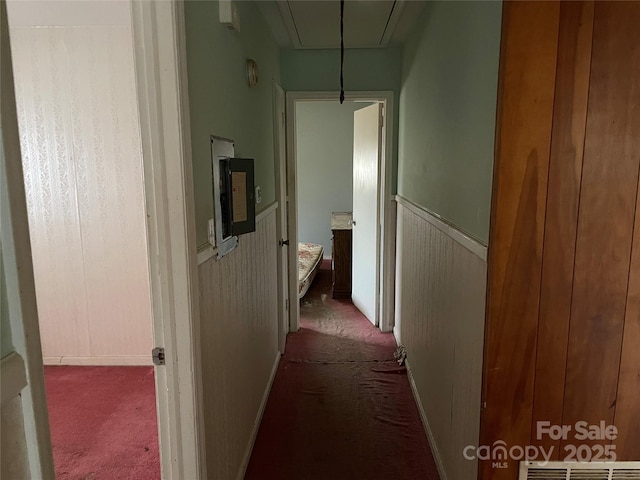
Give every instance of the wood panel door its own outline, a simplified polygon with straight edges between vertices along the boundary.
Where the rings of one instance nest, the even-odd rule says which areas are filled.
[[[640,55],[640,2],[505,2],[504,13],[492,220],[489,247],[489,266],[481,431],[482,446],[502,440],[510,447],[533,445],[544,448],[554,460],[566,460],[574,447],[585,445],[592,456],[598,453],[595,445],[611,448],[618,460],[640,460],[640,356],[637,345],[640,340],[639,192],[640,188]],[[581,439],[576,428],[577,423],[614,425],[618,431],[617,439]],[[517,461],[510,459],[506,468],[497,469],[494,461],[481,462],[479,477],[486,479],[517,479]],[[571,428],[564,439],[555,439],[539,430],[540,422]]]

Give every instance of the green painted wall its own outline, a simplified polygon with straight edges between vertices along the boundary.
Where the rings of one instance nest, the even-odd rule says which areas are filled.
[[[397,176],[397,157],[398,135],[399,101],[401,81],[402,48],[381,48],[379,49],[345,49],[344,81],[345,91],[392,91],[394,95],[394,106],[393,119],[394,135],[392,148],[393,168],[392,186],[396,186]],[[282,49],[281,54],[283,87],[287,91],[340,91],[340,49],[308,50]]]
[[[340,91],[340,49],[305,50],[283,49],[281,53],[283,86],[285,90],[298,91]],[[344,78],[345,90],[391,90],[399,94],[401,65],[401,48],[387,48],[383,49],[345,49]]]
[[[486,244],[488,237],[494,148],[494,141],[502,4],[498,2],[458,2],[440,1],[427,3],[416,28],[404,46],[402,68],[402,89],[400,97],[398,192],[407,199],[436,213],[462,230]]]
[[[280,52],[264,19],[253,2],[236,2],[240,14],[241,32],[230,31],[218,22],[218,11],[219,5],[217,1],[187,1],[185,7],[187,46],[187,62],[192,142],[196,219],[196,238],[199,246],[208,241],[208,219],[213,216],[213,201],[211,181],[210,134],[235,140],[235,156],[255,159],[255,182],[262,187],[262,203],[257,206],[257,212],[275,202],[275,186],[272,109],[272,80],[280,82]],[[257,87],[249,88],[246,82],[246,61],[250,57],[258,63],[259,82]]]

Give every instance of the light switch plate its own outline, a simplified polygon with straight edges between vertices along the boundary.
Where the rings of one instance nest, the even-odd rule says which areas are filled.
[[[209,242],[212,246],[216,246],[215,239],[215,223],[213,218],[208,219],[208,232]]]
[[[255,198],[256,204],[262,203],[260,202],[262,201],[261,194],[261,187],[257,185],[255,187]]]

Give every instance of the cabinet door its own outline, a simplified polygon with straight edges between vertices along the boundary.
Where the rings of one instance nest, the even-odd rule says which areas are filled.
[[[333,260],[333,280],[333,298],[351,298],[351,256],[352,242],[350,230],[335,230],[333,234],[332,256]]]

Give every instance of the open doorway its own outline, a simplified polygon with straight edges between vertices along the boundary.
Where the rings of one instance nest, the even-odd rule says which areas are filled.
[[[102,4],[65,2],[9,2],[9,21],[21,146],[47,396],[56,478],[115,477],[160,478],[160,467],[154,372],[151,353],[153,339],[140,132],[135,81],[130,5],[126,2],[111,2]]]
[[[337,94],[288,94],[287,117],[288,136],[288,195],[283,195],[289,220],[289,286],[292,324],[265,409],[244,479],[287,478],[437,478],[436,468],[404,368],[398,364],[398,344],[390,331],[392,324],[383,312],[394,307],[385,302],[385,296],[393,293],[394,272],[383,267],[393,253],[395,235],[393,222],[389,233],[385,228],[393,210],[389,208],[390,164],[387,139],[392,138],[383,114],[390,108],[391,96],[374,94],[348,95],[348,101],[340,105]],[[372,298],[369,306],[362,303],[362,290],[368,289]],[[408,461],[396,462],[401,457]]]
[[[383,331],[392,331],[393,322],[395,233],[395,207],[391,197],[391,152],[392,125],[386,113],[392,108],[392,92],[354,92],[347,95],[347,101],[342,105],[337,101],[338,95],[330,92],[288,92],[287,97],[287,157],[286,161],[288,213],[289,261],[289,298],[298,299],[307,287],[303,284],[309,273],[300,267],[300,256],[308,256],[310,247],[317,256],[321,250],[324,261],[333,271],[332,296],[352,298],[356,306],[372,323]],[[300,307],[298,302],[292,302],[289,313],[290,330],[295,332],[299,329]]]

